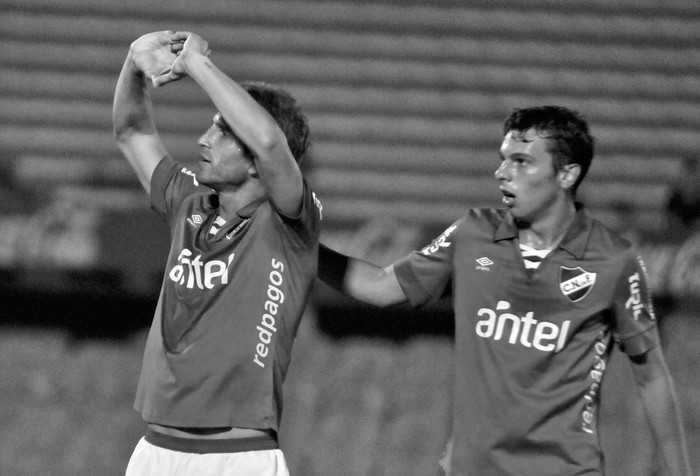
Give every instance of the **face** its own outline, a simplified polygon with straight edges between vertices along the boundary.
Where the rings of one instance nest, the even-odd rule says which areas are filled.
[[[250,178],[249,172],[254,164],[246,146],[228,127],[220,114],[215,114],[212,124],[198,140],[202,157],[199,162],[199,170],[196,175],[198,182],[202,183],[215,189],[232,185],[240,185]]]
[[[547,218],[553,209],[567,199],[566,189],[562,185],[561,174],[556,172],[554,166],[554,158],[548,149],[548,140],[541,137],[532,129],[522,134],[510,132],[505,136],[500,149],[501,163],[495,174],[503,197],[501,202],[509,208],[514,218],[530,223]]]

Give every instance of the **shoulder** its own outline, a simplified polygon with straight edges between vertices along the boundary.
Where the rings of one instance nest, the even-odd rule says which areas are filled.
[[[612,230],[595,218],[591,218],[591,231],[588,246],[601,252],[615,256],[624,255],[636,256],[638,252],[635,245]]]
[[[641,272],[646,274],[646,268],[639,251],[637,247],[595,219],[592,226],[586,253],[586,261],[595,262],[601,265],[601,272],[614,280],[620,280],[626,282],[629,277]]]

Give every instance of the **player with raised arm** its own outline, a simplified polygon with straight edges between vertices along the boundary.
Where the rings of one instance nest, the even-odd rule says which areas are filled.
[[[191,32],[160,31],[144,35],[132,43],[118,81],[114,99],[113,118],[116,141],[150,197],[152,208],[168,222],[171,232],[171,244],[160,296],[146,345],[135,405],[148,425],[145,437],[137,444],[126,471],[127,476],[147,475],[234,474],[238,476],[288,476],[286,461],[276,442],[282,407],[282,385],[288,366],[292,344],[315,276],[320,219],[320,204],[303,179],[298,165],[309,144],[307,122],[292,96],[279,89],[262,83],[237,84],[209,59],[209,44]],[[205,91],[218,111],[198,142],[202,152],[196,172],[175,162],[167,152],[154,124],[148,85],[162,86],[188,75]]]
[[[428,246],[384,268],[356,258],[350,258],[321,246],[318,278],[360,300],[382,306],[407,301],[416,305],[440,298],[446,292],[451,293],[455,318],[455,373],[452,440],[443,463],[451,476],[572,476],[605,474],[597,426],[601,385],[614,341],[629,356],[636,386],[668,476],[691,475],[680,416],[672,382],[660,348],[656,322],[647,286],[644,265],[633,246],[593,219],[576,199],[576,191],[593,159],[594,142],[586,122],[575,112],[562,107],[547,106],[516,110],[506,119],[495,177],[502,194],[502,209],[470,209]]]

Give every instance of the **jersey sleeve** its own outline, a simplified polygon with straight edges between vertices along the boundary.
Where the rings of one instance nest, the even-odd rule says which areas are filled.
[[[304,179],[303,183],[304,187],[302,198],[302,205],[299,213],[295,216],[290,217],[285,215],[279,211],[272,201],[270,202],[284,222],[291,228],[304,243],[317,242],[320,231],[320,222],[322,218],[322,206],[321,202]]]
[[[199,184],[196,179],[195,173],[174,161],[171,157],[165,156],[155,168],[151,181],[151,189],[150,200],[152,208],[169,222],[171,222],[173,215],[179,208],[183,200],[189,195],[194,193],[210,190]]]
[[[639,355],[658,345],[658,333],[650,331],[656,326],[656,318],[654,313],[650,290],[647,283],[646,269],[642,258],[633,250],[629,250],[616,290],[614,304],[615,335],[620,344],[623,351],[631,356]]]
[[[395,263],[394,268],[397,279],[406,296],[413,305],[417,305],[436,300],[443,296],[447,286],[451,281],[453,267],[454,241],[454,234],[461,222],[456,222],[435,239],[427,246],[418,251],[414,251],[404,258]]]

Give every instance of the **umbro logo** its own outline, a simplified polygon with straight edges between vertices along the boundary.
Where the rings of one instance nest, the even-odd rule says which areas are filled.
[[[482,257],[475,260],[477,264],[476,269],[482,270],[484,271],[488,271],[490,270],[489,266],[493,265],[495,263],[487,257]]]
[[[203,223],[203,219],[201,215],[197,214],[193,214],[190,218],[187,218],[187,222],[194,228],[198,228]]]

